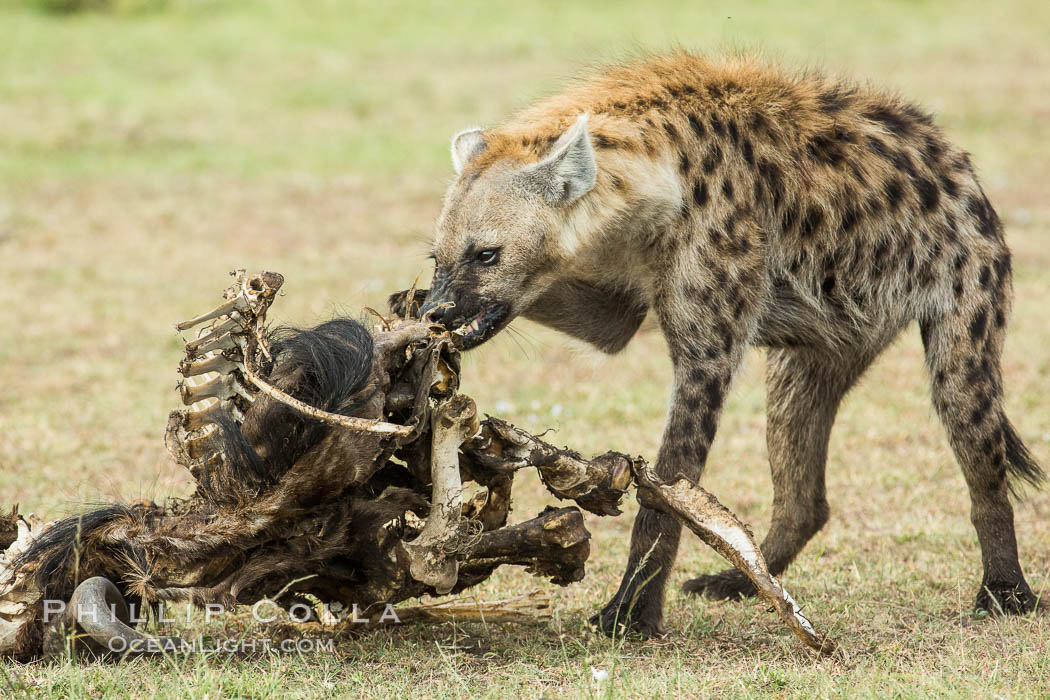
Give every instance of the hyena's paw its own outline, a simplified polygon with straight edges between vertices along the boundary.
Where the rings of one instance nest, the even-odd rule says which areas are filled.
[[[703,575],[685,582],[681,589],[686,593],[718,600],[740,600],[755,596],[757,591],[753,583],[737,569],[728,569],[716,574]]]
[[[662,616],[658,613],[654,614],[637,608],[630,609],[614,600],[598,613],[590,618],[589,624],[606,636],[611,637],[637,636],[643,639],[661,638],[666,636],[667,632],[662,623]]]
[[[1025,581],[1021,579],[1020,583],[983,583],[976,600],[976,609],[987,611],[990,615],[1012,614],[1026,614],[1036,609],[1037,598]]]

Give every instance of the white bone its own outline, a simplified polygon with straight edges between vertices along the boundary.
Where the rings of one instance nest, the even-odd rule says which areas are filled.
[[[223,401],[213,401],[203,408],[198,410],[192,410],[185,413],[183,419],[183,428],[190,432],[201,429],[208,425],[216,423],[222,415],[226,415],[238,423],[242,422],[244,417],[240,410],[229,400]]]
[[[650,466],[641,463],[635,473],[639,502],[644,506],[661,510],[676,518],[747,576],[755,586],[759,595],[769,603],[802,642],[822,654],[833,654],[837,648],[833,641],[817,633],[792,597],[769,571],[761,550],[744,524],[711,494],[701,487],[680,476],[668,483],[659,479]]]
[[[223,322],[202,330],[196,339],[186,344],[186,350],[188,354],[194,355],[206,351],[201,348],[206,346],[208,342],[226,335],[235,335],[244,331],[245,328],[244,323],[240,317],[230,318]]]
[[[405,426],[373,419],[368,419],[331,413],[311,406],[291,396],[268,383],[252,371],[246,363],[238,366],[246,379],[254,385],[266,396],[320,422],[353,430],[406,437],[412,434],[413,430],[410,426]]]
[[[222,374],[226,374],[234,370],[238,367],[238,363],[231,360],[221,353],[218,353],[196,361],[192,361],[187,359],[180,362],[178,370],[184,377],[190,377],[197,376],[212,372],[218,372]]]
[[[209,311],[194,318],[176,324],[177,331],[183,331],[215,318],[229,315],[235,311],[242,312],[247,310],[249,302],[243,295],[238,296],[225,302],[219,306]]]
[[[432,414],[431,474],[432,480],[431,508],[421,533],[413,541],[399,545],[410,562],[409,572],[416,581],[432,586],[438,594],[447,594],[458,580],[458,562],[454,557],[454,544],[462,514],[462,484],[458,458],[460,446],[478,430],[477,410],[472,399],[459,393],[435,408]]]
[[[238,380],[236,372],[223,375],[219,375],[205,382],[192,386],[184,382],[180,388],[181,397],[184,405],[190,405],[199,401],[210,398],[226,399],[239,396],[252,403],[255,399]]]
[[[213,333],[186,344],[186,352],[188,356],[195,356],[214,351],[219,351],[233,348],[238,346],[234,335],[227,333],[217,338]]]

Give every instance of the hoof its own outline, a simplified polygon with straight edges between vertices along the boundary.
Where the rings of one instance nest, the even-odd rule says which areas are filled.
[[[736,569],[730,569],[711,575],[703,575],[685,582],[682,589],[685,593],[706,597],[717,600],[741,600],[755,596],[757,592],[751,581]]]
[[[604,635],[612,638],[632,636],[644,639],[663,638],[667,633],[663,626],[661,616],[641,613],[637,610],[629,610],[627,606],[621,606],[611,602],[602,611],[590,618],[589,624]]]
[[[986,611],[992,615],[1012,615],[1028,613],[1036,609],[1037,599],[1026,582],[1022,579],[1019,583],[1009,584],[983,583],[976,599],[976,609]]]

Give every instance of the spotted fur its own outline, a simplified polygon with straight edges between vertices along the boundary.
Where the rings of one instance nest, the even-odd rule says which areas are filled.
[[[978,606],[1009,612],[1030,611],[1035,601],[1019,567],[1007,479],[1037,482],[1043,477],[1003,411],[1000,357],[1011,298],[1010,256],[1000,221],[979,184],[967,153],[950,143],[926,112],[891,94],[811,73],[795,74],[747,57],[713,60],[680,53],[607,69],[526,110],[506,123],[457,141],[459,176],[447,195],[435,245],[436,283],[428,302],[449,324],[495,318],[478,343],[518,315],[528,316],[614,352],[626,344],[650,311],[666,336],[674,367],[674,386],[656,469],[665,477],[701,475],[733,375],[747,346],[768,346],[768,443],[775,488],[773,524],[762,548],[773,573],[779,575],[828,518],[824,478],[828,438],[840,400],[875,358],[914,319],[922,331],[936,406],[969,486],[985,568]],[[646,635],[661,631],[664,584],[676,554],[680,528],[667,516],[643,508],[635,523],[630,559],[620,591],[595,620],[608,632],[621,622]],[[685,589],[724,598],[754,593],[741,575],[726,572],[688,582]],[[498,264],[480,266],[473,257],[480,248],[498,251]]]

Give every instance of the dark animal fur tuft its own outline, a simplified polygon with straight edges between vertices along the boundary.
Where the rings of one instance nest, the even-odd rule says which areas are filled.
[[[100,531],[121,520],[135,519],[139,517],[134,508],[121,504],[111,504],[103,507],[57,521],[48,528],[18,557],[16,568],[33,561],[39,564],[36,573],[38,587],[44,592],[45,598],[67,600],[78,583],[93,575],[86,566],[81,567],[79,554],[85,543],[96,539]],[[129,545],[123,545],[124,553],[137,563],[143,558],[137,555]]]
[[[274,364],[269,376],[270,382],[305,403],[333,413],[350,415],[371,399],[373,392],[366,392],[372,369],[374,340],[366,327],[352,319],[334,319],[311,329],[278,329],[270,333]],[[276,480],[327,433],[328,427],[283,405],[260,398],[253,410],[248,438],[232,420],[219,424],[218,436],[225,456],[226,479],[216,483],[239,483],[248,488],[266,486]]]

